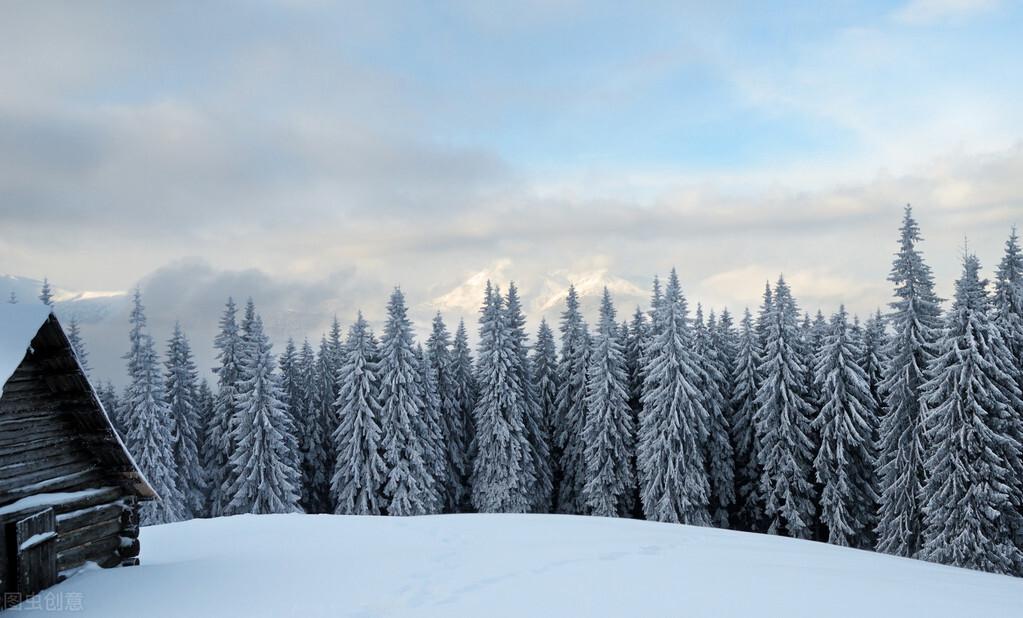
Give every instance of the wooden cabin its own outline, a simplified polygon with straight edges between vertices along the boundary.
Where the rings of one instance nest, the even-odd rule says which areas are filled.
[[[4,304],[0,306],[0,517],[5,541],[0,546],[0,595],[6,606],[34,594],[64,578],[89,562],[105,567],[138,564],[138,502],[157,497],[122,442],[84,372],[56,316],[43,304]]]

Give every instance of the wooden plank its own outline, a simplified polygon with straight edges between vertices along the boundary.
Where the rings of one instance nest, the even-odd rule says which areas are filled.
[[[57,543],[58,552],[64,552],[76,547],[104,539],[110,536],[119,535],[121,528],[118,516],[106,520],[60,533]]]
[[[6,479],[0,479],[0,495],[26,495],[37,493],[57,491],[57,487],[62,487],[67,483],[72,483],[91,472],[97,472],[97,466],[91,462],[73,461],[73,462],[16,476]]]
[[[115,566],[119,564],[121,559],[118,552],[121,543],[119,535],[109,536],[86,544],[80,545],[58,553],[57,558],[57,567],[59,571],[63,571],[80,566],[87,561],[93,561],[102,566]]]
[[[128,509],[120,499],[115,502],[91,506],[57,515],[57,530],[62,536],[74,530],[112,519],[116,519],[121,526],[123,520],[123,513]]]
[[[15,526],[16,531],[18,592],[24,597],[32,595],[56,583],[57,576],[56,559],[56,521],[53,509],[49,508],[18,521]]]

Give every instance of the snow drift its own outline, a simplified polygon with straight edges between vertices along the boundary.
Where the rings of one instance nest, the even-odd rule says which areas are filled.
[[[245,515],[149,527],[142,530],[142,567],[83,571],[51,590],[53,594],[76,597],[84,615],[108,618],[146,616],[783,616],[1017,616],[1023,607],[1023,580],[798,540],[712,529],[640,521],[549,515],[452,515],[402,518],[317,515]]]

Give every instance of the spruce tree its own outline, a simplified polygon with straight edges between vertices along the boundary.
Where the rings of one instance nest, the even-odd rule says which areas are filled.
[[[759,460],[759,442],[755,422],[757,393],[763,381],[760,371],[762,360],[762,353],[749,309],[747,307],[740,324],[737,347],[731,381],[731,432],[735,465],[735,475],[736,515],[734,519],[737,530],[758,531],[763,517],[762,506],[758,489],[761,476]]]
[[[54,306],[52,289],[47,278],[44,278],[38,299],[45,305],[52,307]]]
[[[379,379],[378,371],[379,353],[376,340],[360,311],[356,322],[351,326],[345,343],[346,355],[338,375],[339,395],[335,405],[339,422],[333,436],[337,457],[331,485],[337,514],[366,515],[381,515],[384,508],[383,490],[387,476],[387,469],[381,454],[382,431],[380,424]]]
[[[67,333],[68,339],[84,373],[88,378],[91,372],[88,360],[88,353],[86,349],[81,335],[79,322],[76,315],[72,315]]]
[[[199,455],[199,436],[203,430],[199,406],[198,374],[187,337],[176,321],[172,336],[168,343],[165,376],[166,397],[174,423],[175,430],[173,452],[179,488],[185,499],[183,513],[191,518],[204,515],[206,499],[206,481]]]
[[[234,450],[228,460],[233,470],[232,482],[227,491],[230,501],[227,507],[228,512],[262,514],[299,512],[301,473],[297,465],[295,430],[289,417],[269,338],[264,333],[261,319],[257,316],[248,325],[246,332],[248,344],[243,355],[236,399],[238,414],[233,437]]]
[[[124,423],[126,442],[140,469],[160,498],[143,503],[140,510],[141,522],[146,525],[174,522],[186,517],[185,497],[180,490],[174,456],[176,429],[175,420],[164,397],[164,384],[152,338],[146,331],[146,319],[139,289],[137,287],[133,296],[133,306],[130,318],[130,351],[124,356],[128,366],[129,385],[126,391],[122,419]]]
[[[384,489],[386,514],[398,516],[430,514],[436,502],[432,463],[425,459],[429,454],[428,432],[422,415],[423,403],[419,374],[419,367],[414,350],[412,326],[408,318],[404,295],[396,287],[390,298],[387,310],[388,316],[380,346],[381,358],[379,367],[381,399],[382,452],[387,470],[387,479]]]
[[[926,371],[934,356],[941,328],[939,300],[933,291],[932,275],[916,246],[921,239],[918,226],[907,205],[900,233],[900,246],[888,278],[895,287],[895,296],[889,321],[894,331],[889,343],[888,358],[882,390],[885,394],[886,412],[881,424],[878,466],[880,503],[877,536],[877,551],[903,556],[914,556],[919,550],[923,516],[920,501],[924,475],[923,458],[926,451],[922,423],[922,387],[927,378]]]
[[[710,484],[710,511],[713,524],[721,528],[729,528],[729,513],[734,501],[734,456],[730,438],[729,419],[730,414],[728,397],[729,387],[726,377],[728,370],[721,351],[715,344],[713,332],[718,327],[712,313],[710,327],[704,324],[702,307],[698,305],[694,327],[694,351],[700,373],[700,390],[703,395],[703,405],[708,415],[708,438],[705,444],[706,467]]]
[[[241,371],[242,353],[242,341],[236,318],[238,312],[232,298],[228,298],[224,312],[219,322],[220,330],[214,341],[219,365],[215,369],[218,387],[212,416],[208,419],[202,457],[208,480],[210,514],[215,517],[226,514],[226,507],[229,500],[227,489],[230,469],[229,456],[234,449],[233,436],[238,410],[236,399]]]
[[[578,295],[573,284],[569,286],[566,301],[566,308],[562,315],[560,327],[562,347],[559,362],[559,372],[558,415],[555,430],[555,440],[559,453],[559,490],[557,509],[559,513],[574,514],[587,514],[587,508],[584,493],[586,478],[585,444],[584,440],[587,410],[586,401],[586,373],[589,363],[590,336],[580,311]]]
[[[17,296],[15,292],[11,291],[9,295],[7,303],[11,304],[17,304],[18,302]]]
[[[431,368],[437,388],[440,405],[444,469],[439,485],[442,495],[444,511],[450,513],[458,512],[464,502],[465,438],[464,418],[456,390],[454,371],[455,358],[452,356],[450,335],[439,311],[433,319],[431,334],[427,341],[427,352],[432,364]]]
[[[629,401],[629,388],[623,344],[619,339],[615,320],[616,314],[609,291],[605,286],[601,302],[599,323],[593,341],[587,378],[586,406],[587,412],[584,432],[586,475],[584,498],[591,514],[606,517],[629,516],[632,506],[632,495],[636,482],[631,464],[634,459],[635,433]]]
[[[472,505],[480,512],[525,513],[534,507],[532,491],[536,481],[533,469],[533,460],[526,427],[526,404],[516,378],[517,359],[511,340],[511,330],[500,291],[487,283],[480,321],[480,336],[477,361],[477,380],[478,396],[474,413],[476,448],[472,479]]]
[[[321,338],[318,352],[313,355],[311,346],[303,350],[300,362],[306,374],[302,376],[302,396],[304,400],[298,425],[299,457],[302,474],[302,505],[308,513],[327,513],[333,511],[333,502],[330,496],[331,475],[334,468],[334,446],[332,435],[338,424],[334,409],[337,376],[335,367],[339,357],[332,339],[333,335]]]
[[[513,356],[513,375],[523,403],[523,421],[529,446],[533,481],[528,490],[533,512],[544,513],[550,512],[553,499],[553,471],[551,455],[551,437],[543,417],[533,366],[530,360],[525,322],[516,285],[511,281],[506,297],[505,310],[510,352]]]
[[[1017,412],[1023,404],[1012,357],[999,328],[992,321],[989,299],[979,275],[980,263],[974,255],[965,256],[962,277],[956,282],[954,299],[938,354],[930,367],[931,378],[925,385],[927,459],[925,465],[927,473],[921,501],[924,512],[924,538],[921,556],[936,562],[1002,574],[1018,572],[1023,557],[1015,538],[1018,526],[1022,479],[1018,476],[1021,453],[1021,420]]]
[[[556,483],[555,448],[553,434],[557,412],[557,396],[559,385],[556,345],[553,334],[546,320],[542,319],[538,332],[532,358],[533,376],[536,386],[536,394],[540,412],[541,434],[546,436],[548,459],[547,465],[551,472],[551,493],[544,512],[549,512],[553,507],[553,498],[558,488]]]
[[[699,390],[701,375],[698,361],[693,350],[693,338],[688,322],[686,301],[682,293],[677,274],[673,268],[662,298],[657,301],[652,325],[653,333],[644,353],[644,387],[637,456],[641,496],[646,519],[657,521],[710,526],[709,502],[710,486],[705,463],[706,443],[708,439],[710,419],[703,405],[703,395]]]
[[[119,425],[120,412],[119,414],[120,401],[115,388],[109,379],[99,385],[97,389],[97,395],[109,419],[110,419],[119,435],[123,438],[124,434],[123,427]]]
[[[442,402],[435,374],[433,370],[434,360],[420,345],[416,350],[416,359],[418,363],[420,386],[422,397],[421,419],[424,425],[424,459],[428,466],[433,480],[430,498],[432,502],[429,508],[430,513],[442,513],[446,507],[445,482],[447,478],[447,448],[444,439],[444,432],[442,415]]]
[[[460,414],[462,428],[461,449],[458,453],[459,457],[454,462],[460,483],[458,508],[461,512],[471,510],[471,502],[470,479],[472,468],[473,455],[475,448],[473,412],[476,403],[477,391],[473,362],[464,321],[460,319],[452,346],[451,357],[451,392]]]
[[[813,422],[813,427],[820,437],[820,446],[814,462],[817,478],[822,488],[820,517],[828,532],[827,541],[832,544],[869,549],[871,534],[875,521],[877,494],[872,480],[876,456],[873,439],[873,402],[866,374],[859,363],[863,355],[861,344],[855,340],[844,306],[832,317],[829,332],[824,338],[815,362],[815,383],[822,396],[820,412]]]
[[[780,277],[775,287],[771,310],[765,327],[766,345],[760,371],[763,381],[757,393],[755,419],[759,439],[758,453],[761,470],[760,491],[764,498],[764,514],[767,520],[767,533],[782,534],[798,538],[810,538],[813,532],[815,510],[813,476],[813,443],[810,436],[811,407],[806,399],[806,365],[802,356],[797,305],[784,278]]]
[[[996,273],[994,300],[995,320],[1011,353],[1016,366],[1020,368],[1020,375],[1023,376],[1023,253],[1020,249],[1016,228],[1013,228],[1005,244],[1005,251]],[[1023,381],[1019,385],[1023,389]]]

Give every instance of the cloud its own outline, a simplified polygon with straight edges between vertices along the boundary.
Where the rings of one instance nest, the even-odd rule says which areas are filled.
[[[911,0],[895,12],[896,19],[913,24],[924,24],[951,18],[963,18],[992,11],[1002,3],[998,0]]]

